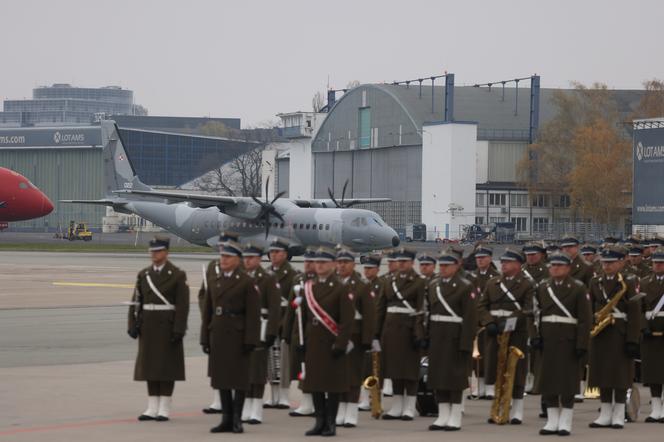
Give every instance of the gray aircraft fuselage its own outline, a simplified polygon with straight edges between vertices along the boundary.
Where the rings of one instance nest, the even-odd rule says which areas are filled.
[[[374,212],[365,209],[309,208],[301,208],[287,200],[278,200],[275,205],[285,222],[273,217],[268,238],[265,238],[265,227],[260,220],[256,221],[233,217],[221,212],[216,207],[204,208],[193,208],[186,203],[166,204],[160,201],[128,200],[119,211],[138,215],[194,244],[212,246],[216,245],[219,232],[224,230],[238,233],[243,241],[250,241],[265,247],[274,237],[287,238],[295,245],[308,246],[334,246],[341,243],[357,251],[367,251],[394,247],[399,244],[397,233],[390,227]]]

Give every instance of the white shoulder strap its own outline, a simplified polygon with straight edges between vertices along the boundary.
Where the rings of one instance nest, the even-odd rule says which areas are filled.
[[[392,287],[394,292],[397,297],[402,303],[404,306],[413,312],[415,312],[415,309],[404,299],[402,295],[398,289],[394,280],[392,280]]]
[[[573,318],[573,317],[566,307],[565,307],[559,299],[555,294],[551,286],[552,285],[547,285],[547,291],[549,295],[554,302],[564,313],[568,318]]]
[[[651,317],[647,317],[647,319],[651,320],[652,318],[656,317],[659,312],[661,311],[664,306],[664,294],[662,294],[657,304],[653,310],[651,311],[653,312],[647,312],[646,315]]]
[[[150,288],[162,301],[165,305],[172,306],[172,305],[161,293],[154,284],[148,272],[146,272],[146,279]]]
[[[505,294],[514,304],[518,310],[522,309],[520,304],[516,299],[513,294],[509,291],[503,282],[500,282],[500,285],[499,285],[501,289]]]
[[[452,309],[443,297],[440,289],[440,285],[436,284],[436,294],[438,299],[441,303],[445,309],[452,317],[459,318],[459,317]]]
[[[203,280],[203,285],[206,292],[208,288],[207,280],[207,276],[206,267],[204,263],[202,266]]]

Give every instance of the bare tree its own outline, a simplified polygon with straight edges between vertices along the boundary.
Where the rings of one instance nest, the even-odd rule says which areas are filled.
[[[262,153],[264,145],[247,153],[237,157],[230,162],[209,172],[194,182],[194,187],[208,193],[231,196],[257,196],[261,194],[262,171]]]
[[[317,91],[312,98],[312,106],[313,112],[320,112],[320,110],[324,107],[325,103],[325,101],[321,92]]]

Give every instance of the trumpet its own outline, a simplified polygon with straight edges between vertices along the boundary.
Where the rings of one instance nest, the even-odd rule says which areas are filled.
[[[379,419],[382,413],[381,396],[380,380],[379,376],[380,364],[379,358],[380,356],[378,352],[371,352],[372,364],[372,374],[365,379],[362,386],[369,391],[371,399],[371,416],[376,419]]]

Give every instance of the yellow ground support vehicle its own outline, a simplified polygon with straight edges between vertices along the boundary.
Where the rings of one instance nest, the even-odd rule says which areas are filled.
[[[93,236],[91,231],[89,231],[85,223],[78,223],[74,221],[70,221],[69,227],[66,235],[62,238],[71,241],[80,240],[87,241],[91,241]]]

